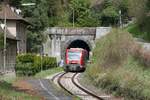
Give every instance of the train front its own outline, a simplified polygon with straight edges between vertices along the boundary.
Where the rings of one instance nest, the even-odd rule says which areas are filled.
[[[72,49],[67,49],[66,52],[66,62],[65,60],[66,65],[64,67],[65,71],[81,71],[85,69],[85,60],[84,62],[85,56],[85,50],[80,48],[70,48]]]

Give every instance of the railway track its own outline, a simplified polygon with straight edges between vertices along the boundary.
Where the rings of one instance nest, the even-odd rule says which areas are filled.
[[[83,100],[104,100],[104,99],[96,95],[94,95],[96,94],[86,89],[80,85],[79,84],[77,81],[77,79],[78,73],[60,73],[56,75],[52,78],[52,81],[58,82],[55,84],[59,84],[57,85],[59,86],[70,94],[74,96],[77,96]]]
[[[73,93],[66,88],[65,87],[64,85],[63,87],[63,83],[62,85],[61,80],[66,73],[63,73],[58,79],[58,83],[61,88],[62,88],[70,94],[73,95]]]

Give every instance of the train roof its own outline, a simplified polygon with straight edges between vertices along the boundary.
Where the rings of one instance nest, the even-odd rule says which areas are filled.
[[[71,48],[67,50],[71,51],[69,50],[74,51],[81,51],[85,50],[86,51],[85,49],[81,48]]]

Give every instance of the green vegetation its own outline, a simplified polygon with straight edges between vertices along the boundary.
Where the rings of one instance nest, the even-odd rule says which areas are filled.
[[[129,33],[130,31],[133,35],[134,36],[139,37],[137,38],[141,38],[149,42],[150,42],[150,27],[149,29],[150,25],[150,1],[148,0],[129,0],[129,11],[130,15],[135,17],[136,21],[135,19],[135,24],[129,26],[128,29],[129,27]]]
[[[101,13],[102,26],[107,26],[112,25],[110,26],[115,25],[116,27],[119,23],[118,24],[119,20],[119,15],[120,17],[119,12],[120,10],[122,14],[121,15],[123,19],[122,22],[125,23],[129,20],[128,9],[128,0],[104,0],[101,5],[102,5],[102,9],[99,9],[100,13],[101,11],[100,15]]]
[[[107,26],[116,26],[118,25],[119,17],[119,10],[123,11],[122,12],[123,22],[126,22],[128,19],[128,0],[97,0],[48,0],[10,0],[10,4],[17,7],[17,8],[21,8],[23,16],[28,19],[31,24],[28,28],[28,32],[27,38],[28,36],[27,46],[28,52],[30,52],[39,53],[40,51],[41,46],[45,39],[45,36],[43,36],[43,31],[48,27],[53,27],[57,26],[66,27],[72,27],[73,25],[73,17],[74,15],[74,19],[75,27],[88,27]],[[29,2],[33,2],[37,4],[34,6],[27,6],[25,7],[21,6],[21,3],[27,3]]]
[[[150,68],[146,66],[143,62],[146,62],[149,58],[150,60],[149,52],[147,55],[146,53],[142,56],[140,56],[141,52],[140,53],[141,50],[139,46],[133,41],[132,37],[129,33],[114,29],[113,31],[106,36],[102,38],[103,39],[97,41],[96,47],[93,52],[93,64],[89,65],[88,69],[87,67],[86,77],[91,80],[93,84],[97,87],[104,89],[106,92],[111,93],[117,96],[122,96],[126,99],[133,100],[149,100],[150,98],[150,83],[150,73],[149,75]],[[147,60],[143,60],[141,59],[146,58]]]
[[[24,92],[27,90],[19,90],[15,88],[17,87],[12,86],[13,83],[19,80],[23,80],[27,78],[25,77],[19,76],[15,77],[15,75],[9,75],[5,76],[0,76],[0,100],[42,100],[37,96],[30,95]],[[53,67],[55,68],[51,68],[47,70],[45,70],[41,72],[37,73],[33,76],[31,77],[36,78],[45,78],[45,77],[61,71],[62,71],[64,70],[60,67]],[[26,61],[26,63],[30,61],[31,60],[32,62],[31,56],[27,56],[23,58],[27,58],[25,59],[21,59],[24,57],[20,57],[20,60],[25,63]],[[30,53],[29,55],[31,55]]]
[[[136,18],[136,20],[137,24],[141,27],[139,27],[140,29],[149,30],[149,27],[150,23],[149,25],[150,20],[149,11],[150,13],[150,8],[149,4],[150,6],[150,1],[148,0],[129,0],[129,10],[130,14]]]
[[[8,83],[5,81],[1,82],[0,83],[0,99],[3,100],[41,100],[37,97],[33,96],[27,94],[23,92],[17,91],[12,87],[10,83]]]
[[[74,16],[75,27],[76,26],[82,27],[86,27],[99,26],[100,24],[100,22],[98,18],[95,13],[94,13],[90,7],[90,0],[71,0],[69,7],[70,11],[71,9],[70,13],[71,13],[69,17],[69,20],[72,24],[73,22],[73,11],[74,13],[75,18]]]
[[[15,78],[16,79],[15,75],[6,75],[2,76],[1,74],[0,79],[0,81],[4,81],[8,83],[10,83],[14,82]]]
[[[26,93],[22,90],[23,91],[15,90],[17,89],[13,86],[11,85],[15,82],[17,82],[15,81],[19,79],[14,76],[16,75],[11,74],[9,75],[0,76],[0,100],[40,100],[39,97],[30,95]]]
[[[17,76],[18,75],[25,75],[27,76],[34,75],[42,70],[45,70],[56,67],[57,65],[56,58],[52,57],[42,57],[42,58],[39,56],[32,54],[25,54],[21,55],[18,55],[17,58],[17,63],[15,68]],[[42,65],[42,69],[41,67]]]
[[[64,70],[60,67],[57,67],[53,68],[40,72],[35,75],[35,78],[44,78],[53,74],[63,71]]]
[[[148,31],[141,30],[140,26],[137,25],[139,24],[130,24],[129,26],[125,28],[127,31],[131,33],[134,37],[143,39],[144,40],[148,42],[150,42],[150,32]]]
[[[47,27],[53,27],[57,26],[66,27],[72,27],[73,25],[73,14],[74,16],[75,27],[84,27],[111,26],[118,26],[119,24],[119,16],[120,18],[119,12],[121,9],[122,15],[121,13],[123,23],[126,23],[133,18],[137,19],[136,20],[136,29],[132,29],[130,30],[134,30],[139,29],[135,32],[140,32],[140,35],[136,36],[142,38],[148,41],[150,41],[150,27],[149,29],[150,23],[150,11],[149,0],[68,0],[17,0],[10,0],[10,4],[17,7],[17,8],[21,8],[23,16],[28,19],[31,24],[33,24],[28,27],[28,36],[27,34],[28,40],[27,46],[28,52],[30,52],[39,53],[42,43],[46,40],[42,33]],[[29,2],[33,2],[37,4],[34,6],[29,6],[25,7],[21,6],[21,3],[27,3]],[[136,34],[138,33],[134,33],[132,34]]]

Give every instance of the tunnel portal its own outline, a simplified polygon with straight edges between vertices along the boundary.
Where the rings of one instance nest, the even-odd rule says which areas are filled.
[[[81,48],[87,50],[89,53],[91,50],[89,46],[85,41],[81,40],[75,40],[73,41],[68,45],[67,49],[74,48]]]

